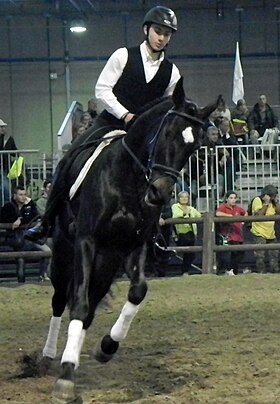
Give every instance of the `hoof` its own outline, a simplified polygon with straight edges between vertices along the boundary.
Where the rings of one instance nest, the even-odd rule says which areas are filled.
[[[75,386],[73,382],[68,380],[60,379],[58,379],[55,384],[54,387],[52,394],[52,403],[55,404],[83,404],[83,400],[80,396],[76,396],[75,391]]]
[[[92,351],[92,357],[98,361],[98,362],[102,363],[106,363],[112,359],[114,355],[115,354],[107,354],[103,352],[99,344],[97,344],[95,348]]]

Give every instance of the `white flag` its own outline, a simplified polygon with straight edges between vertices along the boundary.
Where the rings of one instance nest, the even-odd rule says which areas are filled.
[[[239,44],[237,41],[236,46],[236,54],[234,71],[233,84],[233,90],[232,99],[235,104],[236,104],[239,99],[243,99],[244,97],[243,75],[239,51]]]

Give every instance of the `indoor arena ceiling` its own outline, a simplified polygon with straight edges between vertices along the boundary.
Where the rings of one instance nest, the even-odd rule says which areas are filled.
[[[159,4],[171,7],[176,10],[183,9],[201,9],[212,8],[217,9],[222,8],[226,9],[239,8],[250,8],[271,7],[280,6],[280,0],[170,0],[168,1],[164,0],[160,1],[152,0],[0,0],[0,16],[4,17],[21,16],[29,16],[50,15],[62,18],[67,18],[75,16],[87,17],[93,14],[101,15],[137,11],[144,12],[154,6]]]

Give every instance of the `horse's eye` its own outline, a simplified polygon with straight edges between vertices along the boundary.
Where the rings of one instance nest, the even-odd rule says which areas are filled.
[[[189,109],[189,114],[192,116],[196,116],[197,114],[197,109],[195,105],[191,105]]]

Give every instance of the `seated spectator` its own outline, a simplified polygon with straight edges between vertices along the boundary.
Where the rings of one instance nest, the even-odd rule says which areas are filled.
[[[97,116],[97,106],[96,102],[94,98],[90,98],[92,99],[88,100],[88,107],[87,111],[91,116],[92,120],[93,119]]]
[[[246,123],[249,115],[249,111],[248,108],[244,99],[239,99],[237,102],[236,106],[231,112],[231,117],[232,121],[233,119],[244,120]]]
[[[227,118],[230,122],[231,120],[231,113],[229,109],[226,105],[225,99],[224,101],[222,94],[221,96],[220,94],[217,107],[217,112],[218,118],[222,119],[223,118]]]
[[[248,120],[249,135],[252,144],[258,144],[258,138],[263,136],[266,129],[274,128],[278,128],[278,119],[274,111],[267,102],[266,95],[262,94],[259,97],[258,103],[255,104],[251,112],[249,113]],[[278,143],[278,133],[277,135],[277,140],[276,137],[274,143]]]
[[[193,207],[189,205],[189,192],[183,191],[178,194],[178,202],[172,205],[172,218],[197,218],[201,217],[201,213]],[[182,224],[176,224],[175,227],[177,238],[176,242],[178,246],[194,246],[197,233],[197,225],[194,223],[186,223]],[[183,260],[181,273],[183,274],[187,273],[190,275],[197,274],[201,274],[201,271],[198,270],[191,265],[195,257],[195,253],[191,252],[186,252],[188,253],[183,253]]]
[[[7,175],[12,164],[12,162],[7,154],[1,154],[1,151],[12,150],[17,150],[17,148],[13,137],[8,134],[6,130],[7,124],[0,118],[0,207],[9,200],[10,185],[8,180]]]
[[[218,254],[218,273],[224,273],[228,275],[237,275],[238,273],[239,264],[241,263],[244,257],[244,251],[231,251],[227,252],[223,252]],[[243,222],[237,222],[235,223],[220,223],[217,227],[219,235],[222,235],[229,245],[236,245],[243,244],[244,240],[243,229]],[[228,191],[225,196],[225,202],[218,207],[216,211],[216,216],[221,217],[244,216],[246,215],[246,211],[241,207],[237,205],[237,193],[234,191]]]
[[[16,251],[42,251],[49,252],[50,248],[45,244],[41,245],[24,239],[24,229],[20,229],[20,225],[27,225],[32,220],[38,216],[37,208],[35,202],[27,196],[26,190],[22,187],[19,186],[15,188],[11,201],[6,203],[1,210],[0,222],[5,223],[12,223],[12,229],[8,229],[6,233],[7,235],[7,244],[12,247]],[[48,275],[48,268],[50,260],[49,258],[42,258],[40,261],[40,280],[49,280]]]
[[[231,115],[232,132],[237,138],[242,140],[242,144],[249,144],[249,138],[248,133],[249,131],[247,122],[249,114],[249,112],[248,108],[244,99],[239,99],[237,103],[236,107],[232,110]]]
[[[269,184],[263,188],[260,196],[254,198],[252,202],[252,215],[255,216],[259,215],[264,216],[280,215],[280,206],[277,197],[278,192],[277,188]],[[268,244],[276,242],[275,221],[266,221],[264,222],[252,222],[251,232],[255,244]],[[270,271],[265,268],[265,250],[255,250],[256,264],[256,273],[275,272],[279,272],[278,251],[276,250],[267,250],[267,253],[270,267]]]
[[[78,137],[84,133],[86,131],[87,127],[86,125],[80,122],[76,124],[73,128],[72,142]]]
[[[93,120],[89,112],[83,112],[81,119],[81,125],[82,123],[85,127],[85,129],[87,129],[92,125],[93,121]]]
[[[48,195],[50,191],[51,185],[51,181],[49,180],[45,180],[43,184],[42,191],[43,192],[41,196],[36,202],[37,209],[38,211],[38,213],[41,217],[44,213],[46,208],[46,206]]]
[[[209,116],[205,121],[204,126],[203,124],[202,128],[204,135],[205,138],[207,134],[207,131],[208,127],[213,126],[215,127],[218,119],[219,117],[219,112],[216,108]]]

